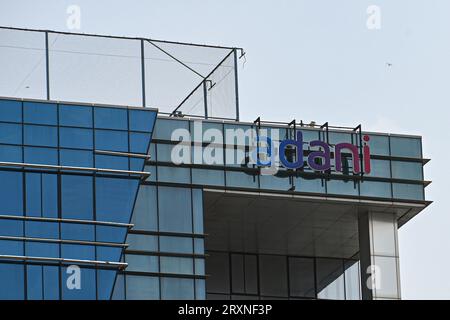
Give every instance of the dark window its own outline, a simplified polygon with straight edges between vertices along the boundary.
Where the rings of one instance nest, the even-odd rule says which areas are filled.
[[[56,104],[45,103],[29,102],[23,102],[23,112],[24,122],[27,123],[41,124],[56,125],[57,123],[57,111]]]
[[[161,231],[178,232],[185,232],[189,233],[192,232],[192,223],[191,200],[191,190],[186,188],[164,187],[158,187],[159,215],[159,226]]]
[[[260,284],[261,295],[270,296],[274,296],[285,297],[288,295],[287,284],[287,275],[286,256],[260,255],[259,258]]]
[[[85,176],[65,175],[61,175],[61,186],[62,218],[68,218],[89,220],[93,220],[93,186],[92,177]]]
[[[94,107],[94,116],[95,128],[127,130],[128,126],[127,125],[127,110],[119,108],[112,108]]]
[[[0,100],[0,121],[15,122],[21,122],[22,120],[22,102],[20,101],[6,100]]]
[[[140,131],[149,132],[153,129],[153,126],[155,122],[157,112],[152,112],[141,110],[129,110],[130,124],[130,130],[136,131]]]
[[[68,148],[89,149],[93,149],[93,134],[91,129],[68,128],[60,127],[60,146]]]
[[[127,132],[122,131],[106,130],[95,130],[95,149],[100,150],[114,151],[127,152],[128,150],[128,136]]]
[[[315,298],[314,268],[314,258],[299,258],[289,257],[289,267],[290,295],[298,297],[304,297]]]
[[[60,105],[59,110],[59,117],[60,125],[63,126],[88,127],[92,127],[92,107],[86,106],[64,105]]]
[[[57,128],[55,127],[44,126],[30,125],[24,125],[24,143],[27,145],[41,146],[56,147],[57,145]]]

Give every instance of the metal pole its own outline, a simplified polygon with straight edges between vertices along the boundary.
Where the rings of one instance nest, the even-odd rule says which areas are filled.
[[[141,38],[141,64],[142,82],[142,101],[143,107],[146,107],[146,95],[145,76],[145,57],[144,46],[144,42]]]
[[[48,36],[48,32],[45,32],[45,43],[46,61],[46,82],[47,90],[46,94],[47,96],[47,100],[50,100],[50,87],[49,68],[49,53]]]
[[[207,97],[207,93],[206,80],[204,80],[203,82],[203,86],[204,102],[204,107],[205,115],[205,119],[208,119],[208,114]]]
[[[234,52],[234,58],[235,76],[235,86],[236,104],[236,121],[239,121],[239,103],[238,84],[238,69],[237,54],[237,50],[235,47]]]

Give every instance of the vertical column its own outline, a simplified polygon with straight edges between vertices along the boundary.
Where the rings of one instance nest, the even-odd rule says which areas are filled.
[[[366,300],[375,299],[400,299],[399,255],[397,230],[398,228],[395,214],[391,213],[369,212],[364,212],[359,214],[359,235],[361,276],[362,292],[362,298]]]

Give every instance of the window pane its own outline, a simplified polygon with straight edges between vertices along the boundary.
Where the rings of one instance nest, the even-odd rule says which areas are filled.
[[[302,192],[323,193],[325,193],[325,180],[318,178],[296,177],[295,180],[295,191]]]
[[[158,278],[154,277],[146,277],[142,276],[126,275],[126,300],[148,300],[159,299],[159,282]]]
[[[391,198],[391,183],[389,182],[367,181],[361,181],[360,185],[360,189],[361,195],[362,196],[376,197]]]
[[[423,167],[422,163],[416,162],[394,161],[391,162],[392,168],[392,177],[395,178],[402,179],[419,180],[423,180]]]
[[[93,138],[92,129],[68,128],[60,127],[60,146],[70,148],[89,149],[93,149]]]
[[[141,133],[131,132],[130,135],[130,152],[135,153],[140,153],[147,154],[147,150],[149,146],[150,140],[150,135],[146,133]]]
[[[343,264],[342,260],[338,259],[317,258],[316,261],[316,268],[317,266],[316,275],[317,282],[316,284],[318,293],[317,294],[318,299],[335,299],[340,300],[345,299],[344,287]]]
[[[46,103],[28,102],[23,102],[23,110],[24,122],[28,123],[57,125],[57,105],[55,104]]]
[[[156,187],[147,185],[140,185],[138,194],[136,202],[133,213],[132,222],[135,226],[134,229],[137,230],[153,231],[157,230],[157,206]]]
[[[129,164],[128,157],[118,156],[102,155],[99,154],[95,155],[95,166],[98,168],[108,169],[119,170],[128,170],[129,166]]]
[[[153,138],[156,139],[167,140],[171,140],[171,136],[173,131],[179,128],[181,128],[186,129],[188,133],[189,131],[189,121],[180,120],[176,120],[162,119],[160,118],[156,120],[154,134]]]
[[[389,151],[389,138],[388,136],[369,134],[370,139],[368,143],[368,144],[370,148],[370,153],[374,155],[380,155],[389,156],[390,152]]]
[[[314,260],[311,258],[299,258],[289,257],[289,269],[290,291],[290,295],[300,297],[315,298],[314,270]]]
[[[29,266],[26,266],[27,274],[27,299],[30,300],[42,300],[43,298],[43,287],[42,270],[42,266],[31,265],[27,265]]]
[[[106,130],[95,130],[95,149],[100,150],[128,152],[128,136],[127,132],[120,131]]]
[[[178,300],[187,299],[189,300],[194,299],[194,286],[193,279],[164,278],[161,278],[161,298],[171,300]]]
[[[22,144],[22,126],[18,124],[2,123],[0,123],[0,143],[15,144]]]
[[[227,186],[233,187],[250,188],[258,188],[258,177],[255,175],[248,172],[231,171],[227,171],[226,174],[226,180]]]
[[[158,181],[164,182],[181,183],[190,183],[190,168],[170,167],[162,166],[158,166]]]
[[[61,177],[61,190],[62,214],[63,218],[69,218],[87,220],[93,220],[93,184],[92,177],[85,176],[63,175]]]
[[[92,107],[88,106],[63,105],[62,105],[60,105],[59,110],[59,124],[62,126],[88,127],[92,127]]]
[[[232,289],[232,293],[245,293],[244,272],[244,256],[241,254],[231,254],[231,269]]]
[[[330,180],[328,181],[327,182],[327,190],[328,194],[336,194],[353,195],[357,196],[358,194],[358,184],[356,183],[352,180]]]
[[[185,253],[193,253],[193,243],[192,238],[182,237],[181,237],[160,236],[160,251],[162,252]]]
[[[148,132],[152,131],[156,117],[157,113],[152,111],[136,110],[129,109],[130,125],[130,130],[137,131],[141,131]]]
[[[159,223],[160,231],[181,232],[191,233],[192,229],[191,195],[190,189],[185,188],[165,187],[158,187]]]
[[[22,162],[22,147],[17,146],[1,145],[0,146],[0,161],[5,162]]]
[[[206,259],[206,274],[210,275],[207,279],[206,284],[208,293],[230,293],[230,282],[229,257],[228,253],[214,252],[208,252],[209,255]]]
[[[63,166],[87,167],[93,167],[93,155],[92,151],[75,150],[65,149],[60,149],[60,164]]]
[[[345,262],[345,292],[346,300],[361,300],[360,287],[360,278],[359,274],[360,266],[358,261],[353,261],[349,260]]]
[[[377,177],[390,178],[391,175],[390,170],[390,161],[388,160],[371,159],[370,161],[371,165],[371,171],[368,175],[368,176],[373,177]]]
[[[0,121],[15,122],[21,122],[22,120],[22,102],[20,101],[6,100],[1,99],[3,100],[0,100]]]
[[[204,185],[224,185],[224,171],[222,170],[216,170],[196,169],[192,169],[192,182],[193,184]]]
[[[286,256],[259,255],[260,285],[261,295],[270,296],[275,296],[286,297],[288,294]]]
[[[127,122],[128,122],[127,111],[126,109],[118,108],[113,108],[95,107],[94,110],[95,127],[98,128],[127,130],[128,127]]]
[[[2,286],[2,290],[0,290],[0,300],[24,300],[24,266],[19,264],[0,263],[0,282]]]
[[[26,163],[37,164],[58,165],[58,152],[56,148],[49,148],[29,147],[24,147],[24,160]]]
[[[107,221],[127,223],[131,220],[131,215],[137,190],[139,183],[137,179],[103,178],[97,177],[96,180],[96,211],[97,219],[103,221]]]
[[[85,224],[67,223],[61,223],[61,239],[74,240],[95,241],[95,229],[94,225]]]
[[[45,146],[56,147],[57,145],[57,127],[42,126],[28,125],[24,125],[24,143],[27,145],[41,146]]]
[[[59,294],[60,289],[59,282],[60,277],[59,276],[59,267],[53,266],[43,266],[43,275],[44,295],[44,299],[47,300],[54,300],[59,299],[60,295]]]
[[[160,258],[161,272],[164,273],[189,274],[193,274],[193,259],[191,258],[169,257],[162,256]]]
[[[203,229],[203,191],[200,189],[192,189],[193,211],[194,233],[201,234],[204,232]]]
[[[376,290],[375,296],[379,298],[397,298],[399,294],[398,291],[398,277],[397,262],[397,258],[391,257],[387,257],[375,256],[375,264],[382,276],[378,277],[380,283]]]
[[[129,250],[148,251],[158,251],[158,238],[155,236],[148,235],[142,234],[128,234],[127,239],[126,241],[129,245],[127,249]]]
[[[283,170],[279,170],[277,174],[278,175],[261,175],[260,178],[260,188],[263,189],[278,190],[282,190],[286,191],[292,187],[289,177],[282,175],[287,171]]]
[[[403,157],[420,158],[422,157],[421,140],[420,138],[398,137],[392,136],[390,137],[391,149],[391,155],[394,156]]]
[[[22,173],[18,172],[4,171],[0,171],[0,194],[2,199],[0,209],[0,214],[7,215],[23,215],[23,190]]]
[[[144,272],[158,272],[159,267],[158,264],[158,257],[154,256],[144,255],[139,255],[127,254],[125,259],[128,264],[127,271]]]
[[[424,200],[424,189],[423,185],[419,184],[411,184],[393,183],[392,188],[393,186],[393,197],[396,198],[401,199],[420,200]]]

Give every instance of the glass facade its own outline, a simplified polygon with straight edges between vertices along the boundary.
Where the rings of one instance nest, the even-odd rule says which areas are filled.
[[[143,170],[156,116],[155,110],[48,103],[27,101],[0,100],[1,169],[0,244],[0,280],[3,284],[0,299],[110,299],[118,271],[126,266],[121,259],[140,182],[147,175]]]
[[[236,122],[203,121],[204,142],[186,141],[188,164],[174,165],[172,152],[176,142],[172,141],[172,134],[177,128],[192,133],[196,130],[197,121],[170,117],[157,117],[157,111],[149,108],[132,108],[0,99],[0,255],[0,280],[3,284],[0,299],[103,299],[107,300],[168,299],[362,299],[358,247],[352,255],[340,256],[299,255],[269,252],[221,250],[209,249],[204,217],[208,211],[204,189],[277,195],[306,196],[320,204],[335,199],[423,204],[425,200],[421,138],[370,133],[371,172],[367,174],[352,174],[352,163],[346,160],[343,172],[335,172],[334,163],[327,173],[314,170],[307,165],[300,170],[280,169],[275,175],[261,175],[258,167],[248,163],[250,135],[241,140],[225,136],[224,142],[206,135],[209,128],[221,133],[230,128],[246,131],[255,125]],[[361,144],[356,133],[314,130],[310,128],[297,128],[304,136],[304,162],[315,149],[309,146],[310,141],[319,139],[332,145],[342,142]],[[287,126],[263,126],[257,129],[277,133],[280,140],[294,137],[295,132]],[[389,239],[380,235],[389,225],[376,225],[377,250],[392,246]],[[392,263],[383,252],[374,252],[381,265]],[[207,152],[217,161],[213,164],[198,155]],[[386,288],[377,295],[389,297],[390,288]],[[243,154],[241,164],[233,160]]]

